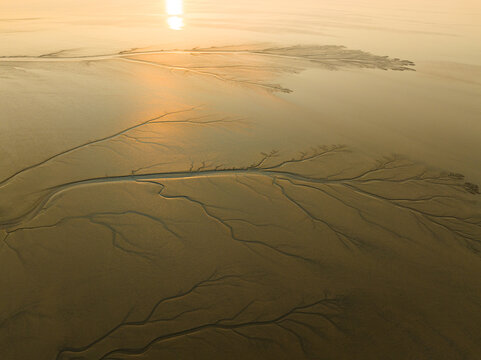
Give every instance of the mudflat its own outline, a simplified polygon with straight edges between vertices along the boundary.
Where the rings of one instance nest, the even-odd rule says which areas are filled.
[[[302,1],[296,5],[268,0],[264,3],[228,1],[127,1],[77,4],[50,0],[0,6],[0,142],[0,358],[10,360],[229,359],[477,359],[481,357],[481,196],[481,141],[481,46],[474,41],[481,33],[481,6],[473,2],[405,2],[402,8],[393,1]]]

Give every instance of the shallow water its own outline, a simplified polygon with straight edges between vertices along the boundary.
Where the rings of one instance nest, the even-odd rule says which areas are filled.
[[[0,297],[0,354],[2,359],[79,359],[238,358],[293,359],[308,358],[477,359],[480,355],[481,281],[474,275],[480,272],[481,210],[478,184],[481,180],[481,5],[476,1],[277,1],[146,0],[98,1],[30,1],[0,4],[0,255],[2,266],[0,285],[9,293]]]

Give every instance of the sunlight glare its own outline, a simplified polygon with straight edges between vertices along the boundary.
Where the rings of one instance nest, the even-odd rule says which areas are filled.
[[[173,30],[180,30],[183,28],[184,24],[183,20],[181,17],[175,16],[169,16],[167,20],[168,26]]]
[[[184,26],[184,21],[182,17],[183,13],[183,0],[165,0],[166,12],[168,16],[167,23],[170,29],[175,30],[181,30]]]
[[[183,14],[183,7],[182,0],[166,0],[166,9],[167,15],[172,16],[178,16]]]

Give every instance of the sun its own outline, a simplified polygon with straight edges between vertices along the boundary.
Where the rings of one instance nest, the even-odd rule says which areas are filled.
[[[175,30],[181,30],[184,26],[184,21],[182,17],[183,13],[183,0],[166,0],[165,4],[166,6],[166,12],[168,16],[167,23],[170,29]]]

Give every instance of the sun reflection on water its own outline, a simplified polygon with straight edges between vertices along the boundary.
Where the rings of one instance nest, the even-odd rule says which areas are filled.
[[[175,30],[181,30],[184,26],[184,21],[182,17],[183,13],[183,0],[165,0],[166,8],[166,12],[168,16],[167,23],[170,29]]]

